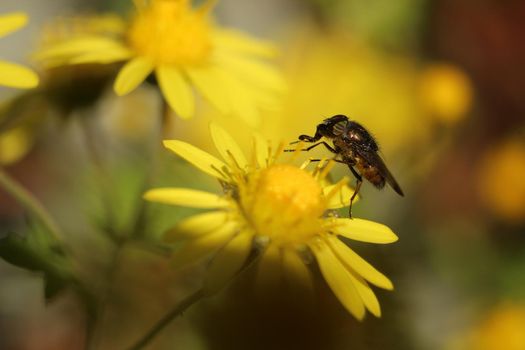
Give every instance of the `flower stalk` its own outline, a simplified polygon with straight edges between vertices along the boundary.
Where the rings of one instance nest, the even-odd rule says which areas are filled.
[[[166,326],[176,318],[184,313],[187,309],[200,300],[205,296],[204,289],[200,289],[185,298],[168,313],[153,326],[148,333],[147,333],[132,346],[128,350],[137,350],[142,349],[152,341],[158,333],[162,331]]]
[[[312,170],[295,166],[289,162],[279,160],[283,147],[278,147],[274,153],[269,143],[254,134],[254,155],[246,156],[241,148],[227,132],[216,124],[210,124],[210,133],[222,160],[187,143],[179,140],[164,140],[164,146],[202,171],[218,179],[225,189],[225,193],[219,194],[184,188],[157,188],[147,191],[144,196],[145,200],[171,205],[207,209],[208,211],[186,218],[166,233],[164,237],[166,243],[184,242],[171,256],[172,264],[178,268],[207,257],[211,257],[204,280],[205,292],[217,291],[229,284],[242,270],[260,240],[267,242],[264,251],[259,252],[257,283],[265,284],[266,276],[276,276],[274,266],[281,265],[282,271],[304,271],[303,275],[313,283],[311,272],[303,260],[304,254],[316,260],[325,280],[343,306],[359,320],[363,320],[367,310],[376,317],[381,317],[380,305],[371,285],[388,290],[393,290],[393,283],[358,254],[340,238],[344,238],[371,243],[384,244],[396,242],[397,237],[387,226],[367,220],[340,218],[330,215],[330,211],[349,205],[346,199],[352,194],[345,178],[332,185],[326,178],[333,162],[326,165],[319,164]]]
[[[52,234],[58,241],[63,236],[59,227],[51,215],[34,195],[27,190],[0,167],[0,186],[15,199],[30,213],[42,223],[51,235]]]

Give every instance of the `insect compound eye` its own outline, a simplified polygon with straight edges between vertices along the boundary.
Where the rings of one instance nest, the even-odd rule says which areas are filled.
[[[324,124],[330,125],[334,125],[342,121],[348,121],[348,117],[347,117],[344,115],[338,114],[340,115],[335,115],[331,117],[324,120]]]

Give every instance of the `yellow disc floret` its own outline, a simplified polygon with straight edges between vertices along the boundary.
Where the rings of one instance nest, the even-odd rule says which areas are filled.
[[[208,58],[212,48],[210,35],[211,25],[208,15],[209,6],[204,6],[199,9],[193,10],[188,0],[152,0],[150,6],[140,11],[134,20],[129,31],[129,43],[139,54],[149,58],[156,64],[178,64],[182,65],[202,63]]]
[[[320,184],[307,172],[291,165],[274,165],[248,178],[248,185],[245,191],[241,191],[241,204],[245,212],[250,219],[258,235],[267,237],[273,241],[285,244],[304,243],[308,238],[312,237],[321,231],[321,217],[326,209],[326,202],[323,196]]]

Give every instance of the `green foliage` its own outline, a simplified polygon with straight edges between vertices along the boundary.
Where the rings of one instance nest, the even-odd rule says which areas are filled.
[[[426,8],[427,0],[400,0],[396,1],[384,0],[367,1],[359,0],[310,0],[315,3],[329,22],[342,24],[350,29],[352,33],[364,41],[392,49],[415,49],[420,41],[421,28]]]
[[[22,235],[14,233],[9,233],[0,239],[0,257],[9,263],[18,267],[41,273],[43,277],[45,286],[44,293],[46,300],[49,301],[59,294],[64,288],[74,283],[74,279],[70,261],[67,256],[62,247],[43,230],[35,225],[31,225],[33,226],[26,234]]]

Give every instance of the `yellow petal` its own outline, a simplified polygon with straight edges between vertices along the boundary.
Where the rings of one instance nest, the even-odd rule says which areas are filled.
[[[310,246],[318,262],[321,272],[327,283],[340,302],[342,303],[347,310],[359,320],[363,320],[365,313],[365,307],[359,293],[356,288],[355,283],[350,274],[329,248],[324,242],[319,242],[316,244],[311,244]]]
[[[221,127],[214,123],[210,123],[209,127],[212,138],[216,148],[223,158],[227,163],[232,163],[232,156],[241,170],[246,168],[248,164],[244,154],[238,145],[232,137]]]
[[[282,100],[282,96],[277,93],[271,91],[259,90],[254,96],[259,107],[260,108],[269,111],[279,111],[283,105]]]
[[[24,13],[18,12],[16,13],[12,13],[5,15],[0,16],[0,38],[1,38],[17,30],[26,25],[28,21],[28,16]]]
[[[349,206],[350,199],[354,192],[354,189],[349,187],[347,184],[341,185],[335,184],[327,186],[323,187],[323,193],[325,197],[329,196],[327,205],[329,209],[336,209]],[[359,195],[354,200],[354,204],[358,201]],[[334,189],[337,192],[333,193]]]
[[[260,115],[258,109],[255,95],[256,93],[253,88],[247,88],[246,85],[233,76],[225,74],[223,81],[224,87],[226,89],[228,98],[232,109],[232,113],[241,118],[249,125],[254,128],[260,126]]]
[[[173,228],[166,232],[164,236],[164,242],[171,243],[179,240],[188,239],[193,239],[215,230],[225,223],[227,220],[227,212],[223,211],[213,211],[192,216],[182,221]]]
[[[391,229],[384,225],[371,221],[356,218],[352,219],[342,218],[338,218],[328,222],[335,224],[329,229],[333,232],[344,237],[359,241],[381,244],[393,243],[398,240],[398,237],[393,233]]]
[[[86,55],[104,52],[108,54],[113,51],[121,51],[126,48],[123,44],[116,40],[107,37],[85,36],[86,37],[75,38],[47,48],[38,51],[33,55],[34,59],[40,61],[60,59],[66,61],[80,55]]]
[[[160,66],[156,71],[160,87],[163,94],[171,108],[183,119],[187,119],[193,116],[194,112],[194,96],[187,82],[177,67],[169,66]]]
[[[187,68],[186,72],[193,83],[203,96],[211,102],[222,114],[226,114],[230,113],[231,109],[229,101],[228,91],[225,88],[225,77],[223,72],[213,67],[206,67],[202,68]]]
[[[256,287],[257,292],[260,297],[264,297],[266,295],[275,291],[279,287],[279,283],[281,279],[281,251],[277,245],[270,243],[266,248],[257,264]]]
[[[4,61],[0,61],[0,85],[12,87],[17,88],[33,88],[37,86],[39,82],[39,79],[36,73],[31,70],[30,69],[20,65]]]
[[[361,299],[365,306],[374,316],[379,317],[381,316],[381,310],[379,302],[375,294],[366,282],[360,277],[352,271],[347,271],[349,276],[359,295]]]
[[[256,133],[253,134],[254,149],[255,155],[260,168],[265,168],[268,166],[269,152],[269,145],[267,141],[260,134]]]
[[[249,82],[259,87],[270,90],[283,92],[286,88],[286,84],[282,75],[273,66],[236,53],[226,52],[222,53],[218,52],[215,57],[222,67],[233,73],[242,80]]]
[[[164,146],[202,171],[214,177],[227,181],[227,179],[224,173],[224,169],[226,169],[226,165],[221,161],[208,153],[203,151],[192,145],[182,141],[176,140],[166,140],[162,142]]]
[[[146,79],[148,75],[152,72],[154,67],[153,63],[149,59],[142,57],[136,57],[130,61],[125,64],[119,72],[115,81],[114,88],[115,91],[118,96],[122,96],[127,94],[132,91]]]
[[[253,38],[239,31],[229,29],[225,30],[215,30],[214,41],[217,46],[223,48],[242,53],[262,56],[265,57],[272,57],[276,55],[277,51],[275,46],[269,42]]]
[[[284,277],[294,294],[293,295],[304,305],[308,305],[313,306],[314,300],[314,294],[315,290],[311,272],[307,265],[304,262],[297,252],[292,249],[283,249],[282,258],[282,265]]]
[[[68,64],[90,64],[88,63],[106,64],[127,60],[133,56],[133,53],[128,49],[124,47],[121,47],[110,50],[98,51],[81,54],[72,58],[67,61]]]
[[[212,261],[207,271],[207,274],[204,286],[205,291],[210,294],[217,292],[227,285],[230,281],[239,271],[245,262],[251,252],[253,236],[250,232],[241,232],[236,236],[223,247]]]
[[[182,188],[160,188],[156,189],[150,190],[144,194],[144,199],[150,201],[173,205],[183,206],[195,208],[224,208],[229,206],[230,202],[225,198],[212,193]]]
[[[373,284],[381,288],[392,290],[393,288],[392,282],[385,276],[362,258],[349,247],[336,237],[330,236],[328,239],[328,243],[337,256],[345,266],[347,269],[355,271],[359,275]]]
[[[233,237],[238,228],[236,223],[232,222],[229,222],[223,225],[215,231],[197,239],[189,241],[172,255],[172,261],[173,265],[179,268],[183,267],[190,263],[197,262],[198,260],[210,255],[219,249]]]
[[[35,141],[30,132],[26,128],[20,127],[15,127],[17,128],[10,129],[0,134],[0,165],[8,165],[14,163],[24,157],[29,152]]]

